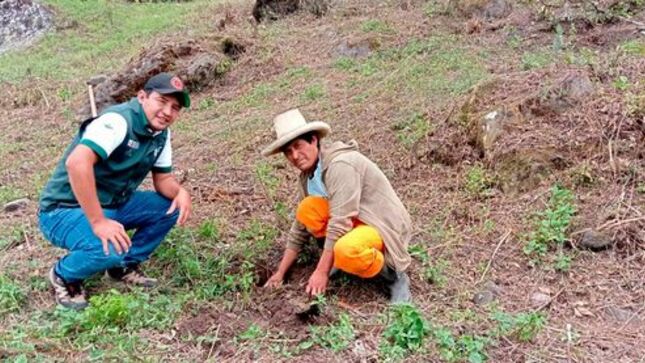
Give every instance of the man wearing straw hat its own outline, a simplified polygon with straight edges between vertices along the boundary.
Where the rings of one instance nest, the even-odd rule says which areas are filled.
[[[273,123],[277,139],[262,151],[262,155],[267,156],[282,152],[290,163],[300,171],[299,188],[301,197],[296,212],[296,216],[289,233],[289,241],[277,271],[270,277],[265,286],[276,287],[282,284],[285,274],[297,258],[298,252],[311,235],[321,243],[323,250],[319,261],[307,284],[306,292],[311,295],[325,293],[331,271],[337,269],[362,278],[372,278],[380,276],[388,283],[391,303],[410,301],[411,296],[408,277],[405,271],[411,259],[407,249],[412,229],[410,216],[386,177],[376,164],[360,153],[354,140],[347,143],[335,142],[321,147],[320,140],[330,132],[329,125],[321,121],[307,122],[299,110],[293,109],[276,116]]]

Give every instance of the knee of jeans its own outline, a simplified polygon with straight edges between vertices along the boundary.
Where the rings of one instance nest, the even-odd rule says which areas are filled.
[[[114,248],[111,245],[109,249],[109,254],[106,255],[102,248],[93,250],[91,254],[93,262],[102,269],[106,269],[123,265],[125,256],[126,253],[118,254]]]

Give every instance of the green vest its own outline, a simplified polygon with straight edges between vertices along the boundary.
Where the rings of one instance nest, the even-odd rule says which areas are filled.
[[[99,202],[103,208],[117,208],[127,202],[134,192],[150,171],[159,172],[170,172],[169,168],[155,168],[154,165],[164,146],[169,132],[165,130],[155,135],[148,125],[148,121],[138,100],[134,97],[130,101],[107,108],[102,114],[113,112],[123,116],[127,123],[127,133],[123,142],[106,158],[105,152],[90,140],[80,141],[84,130],[94,119],[89,119],[82,123],[78,133],[68,147],[43,191],[40,200],[40,207],[42,211],[49,211],[61,207],[80,207],[72,191],[67,171],[65,167],[65,161],[73,149],[80,143],[89,147],[97,153],[101,159],[94,166],[94,171]]]

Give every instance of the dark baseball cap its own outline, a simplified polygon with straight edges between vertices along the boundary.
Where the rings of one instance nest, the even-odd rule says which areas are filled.
[[[155,91],[164,95],[171,95],[175,96],[181,106],[186,108],[190,107],[190,101],[189,94],[182,80],[177,76],[167,73],[159,73],[148,80],[144,86],[144,91]]]

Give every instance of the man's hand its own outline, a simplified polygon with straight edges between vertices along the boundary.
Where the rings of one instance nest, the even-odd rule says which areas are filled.
[[[276,272],[270,277],[264,285],[265,288],[276,288],[280,287],[283,283],[284,279],[284,275],[278,272]]]
[[[188,192],[184,188],[180,188],[177,194],[173,200],[171,205],[166,214],[171,214],[177,209],[179,209],[179,213],[178,224],[183,225],[190,215],[192,208],[192,204],[190,196]]]
[[[314,296],[319,294],[323,294],[325,292],[328,282],[328,274],[321,271],[320,272],[317,268],[311,276],[308,282],[306,289],[306,293],[310,295],[310,296]]]
[[[128,251],[131,245],[131,241],[122,224],[114,220],[103,218],[92,224],[92,229],[94,233],[101,241],[105,255],[109,255],[109,249],[108,242],[111,242],[118,254],[121,254]]]

